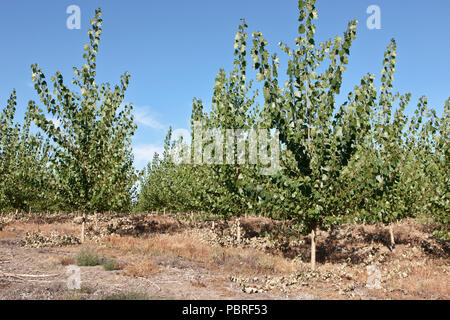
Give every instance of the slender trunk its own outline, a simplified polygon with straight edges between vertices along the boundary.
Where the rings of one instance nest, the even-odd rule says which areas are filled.
[[[240,224],[240,220],[238,218],[237,220],[237,241],[238,245],[240,244],[241,240]]]
[[[85,241],[85,224],[86,216],[84,212],[83,215],[82,221],[81,232],[81,240],[80,238],[81,243],[84,243]]]
[[[314,227],[311,232],[311,269],[314,270],[315,270],[316,264],[316,232],[315,227]]]
[[[163,211],[163,216],[167,215],[166,214],[166,209],[164,206]]]
[[[307,132],[308,146],[309,152],[311,148],[310,141],[311,137],[310,120],[309,100],[308,97],[308,80],[310,79],[307,79],[306,84],[305,96],[306,100],[307,124]]]
[[[40,233],[41,232],[40,229],[40,221],[38,218],[37,220],[38,232]]]
[[[392,251],[395,247],[395,242],[393,230],[393,226],[391,223],[389,226],[390,242],[390,246]]]

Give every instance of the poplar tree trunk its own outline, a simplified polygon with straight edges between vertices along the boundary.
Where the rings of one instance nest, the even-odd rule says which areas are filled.
[[[393,230],[393,226],[391,223],[389,226],[390,242],[391,251],[392,250],[394,250],[395,244],[395,242]]]
[[[81,243],[84,243],[85,239],[85,226],[86,216],[84,212],[83,215],[82,221],[81,232],[81,240],[80,238]]]
[[[238,218],[237,220],[237,241],[238,245],[240,244],[241,240],[240,224],[240,220]]]
[[[316,228],[313,228],[311,232],[311,269],[314,270],[315,270],[316,264]]]

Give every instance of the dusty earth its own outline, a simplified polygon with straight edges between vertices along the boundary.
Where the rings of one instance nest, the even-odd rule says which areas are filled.
[[[394,226],[396,246],[392,251],[387,247],[388,233],[384,225],[365,225],[347,224],[332,230],[319,232],[317,248],[318,267],[312,272],[309,265],[309,238],[298,235],[288,224],[257,217],[226,220],[204,221],[190,215],[163,215],[146,214],[130,216],[108,215],[89,215],[85,224],[86,241],[80,245],[81,222],[82,218],[74,214],[20,215],[0,215],[0,299],[393,299],[450,299],[449,263],[450,259],[449,241],[435,239],[432,234],[433,225],[422,221],[406,220]],[[100,265],[80,267],[81,289],[68,289],[68,268],[86,259],[86,252],[98,259]]]

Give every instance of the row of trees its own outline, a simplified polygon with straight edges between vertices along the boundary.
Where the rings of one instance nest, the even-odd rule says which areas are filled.
[[[356,21],[350,22],[342,37],[338,36],[323,43],[316,43],[314,21],[318,16],[314,0],[300,0],[298,37],[293,48],[279,44],[288,61],[286,76],[279,77],[279,58],[267,50],[268,44],[260,32],[253,33],[250,61],[256,73],[256,80],[261,83],[264,102],[262,106],[256,104],[258,92],[250,92],[253,82],[247,78],[247,25],[243,21],[235,37],[234,68],[228,75],[221,69],[217,75],[213,95],[211,113],[204,112],[202,100],[194,100],[192,115],[192,132],[199,122],[203,128],[228,129],[273,128],[279,131],[282,170],[271,176],[261,175],[258,164],[244,165],[211,165],[204,162],[196,165],[177,164],[171,159],[174,150],[179,150],[183,141],[170,142],[171,131],[167,137],[163,159],[156,157],[148,166],[142,181],[142,189],[138,203],[138,210],[205,211],[227,216],[235,216],[256,212],[273,218],[292,219],[298,222],[303,232],[311,234],[313,266],[315,262],[315,233],[318,228],[327,228],[345,221],[382,222],[388,225],[403,218],[421,214],[433,216],[442,225],[441,235],[448,237],[449,197],[449,125],[450,99],[446,102],[442,116],[438,116],[434,110],[428,107],[426,97],[421,98],[411,118],[404,112],[412,95],[394,92],[393,83],[396,61],[396,42],[392,40],[385,53],[382,66],[380,88],[375,87],[375,76],[367,73],[349,94],[345,103],[337,104],[336,97],[340,94],[342,81],[353,41],[356,37]],[[194,164],[194,137],[191,146],[191,160]],[[392,248],[395,244],[392,228],[390,228]],[[202,138],[205,146],[208,142],[209,136]]]
[[[27,114],[22,125],[14,122],[16,107],[16,92],[14,91],[8,101],[7,105],[3,110],[0,116],[0,209],[4,209],[27,211],[32,209],[41,211],[52,209],[55,203],[55,181],[50,164],[53,154],[53,148],[50,144],[48,139],[46,139],[40,134],[34,134],[30,132],[32,121],[31,117]]]
[[[84,66],[74,69],[75,76],[69,86],[58,71],[50,80],[54,84],[51,90],[43,73],[37,64],[31,66],[34,86],[46,111],[30,100],[22,125],[15,122],[16,92],[12,94],[0,116],[0,210],[43,211],[52,210],[94,212],[119,211],[193,211],[229,217],[255,213],[277,219],[289,219],[297,222],[303,232],[311,234],[313,266],[315,262],[315,235],[318,228],[324,229],[347,221],[392,223],[406,217],[424,213],[434,218],[441,225],[440,235],[448,238],[449,214],[449,125],[450,99],[446,102],[442,116],[429,107],[425,96],[420,99],[411,117],[404,112],[412,95],[394,92],[393,83],[396,61],[396,44],[393,39],[388,46],[383,60],[380,87],[376,88],[374,75],[366,74],[349,94],[343,104],[337,103],[352,44],[356,36],[356,21],[350,21],[344,35],[316,44],[314,20],[318,17],[314,0],[299,0],[298,36],[292,48],[280,42],[279,47],[287,59],[286,75],[279,76],[279,58],[268,50],[268,43],[260,32],[253,33],[250,45],[245,20],[239,27],[235,38],[233,70],[228,73],[222,69],[218,72],[213,90],[212,109],[207,113],[201,100],[194,98],[191,118],[192,144],[182,140],[173,141],[171,129],[167,135],[163,155],[156,154],[141,176],[139,195],[136,189],[139,173],[134,169],[130,143],[136,127],[132,114],[132,105],[122,105],[130,76],[126,72],[117,86],[96,83],[96,58],[102,30],[101,10],[97,10],[89,31],[89,44],[84,46]],[[279,143],[268,148],[269,156],[278,157],[281,169],[269,175],[261,174],[265,163],[250,161],[248,153],[245,163],[238,161],[243,155],[235,149],[226,155],[213,148],[211,158],[223,157],[222,162],[210,162],[209,156],[195,153],[197,147],[208,148],[219,133],[235,144],[242,140],[247,148],[251,144],[243,132],[262,128],[276,130],[279,134]],[[191,151],[185,158],[191,163],[174,161],[174,151],[187,149]],[[204,133],[200,140],[194,134],[200,126]],[[235,135],[227,136],[227,129],[234,129]],[[392,243],[394,247],[394,235],[390,228]],[[256,81],[250,80],[253,71]]]

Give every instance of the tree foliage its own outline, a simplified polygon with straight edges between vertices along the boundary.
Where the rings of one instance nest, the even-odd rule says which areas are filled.
[[[44,138],[40,133],[34,134],[30,131],[32,120],[27,112],[23,124],[15,123],[16,101],[16,93],[14,90],[0,116],[0,210],[13,210],[28,211],[33,210],[38,211],[51,209],[56,207],[59,200],[57,196],[55,181],[55,173],[52,166],[49,163],[53,155],[53,149],[48,140]]]
[[[170,151],[179,148],[183,142],[166,143],[164,159],[154,159],[143,181],[145,193],[141,193],[140,203],[147,198],[159,199],[158,204],[148,204],[147,211],[157,206],[182,211],[212,212],[227,216],[238,216],[244,213],[264,214],[273,218],[294,219],[305,233],[313,232],[318,228],[328,228],[343,222],[383,223],[389,225],[404,218],[425,214],[433,217],[442,227],[438,235],[448,237],[449,196],[448,169],[449,100],[441,118],[428,105],[426,97],[421,98],[411,117],[405,111],[411,99],[411,93],[402,94],[394,92],[394,78],[398,46],[394,40],[388,45],[383,59],[380,88],[375,85],[376,75],[366,74],[347,96],[343,104],[337,103],[352,44],[356,37],[356,21],[351,21],[342,36],[337,36],[322,43],[316,43],[314,21],[319,17],[313,0],[299,0],[298,36],[292,48],[280,42],[279,48],[287,59],[286,75],[279,75],[279,54],[268,52],[269,45],[260,32],[254,32],[249,58],[247,54],[247,35],[245,20],[239,27],[235,39],[234,68],[228,75],[222,68],[216,76],[210,113],[206,112],[202,100],[194,99],[190,128],[194,133],[195,125],[214,130],[217,134],[231,128],[247,129],[258,128],[277,129],[280,135],[280,159],[282,170],[270,176],[261,176],[258,165],[216,164],[206,162],[196,163],[191,153],[191,165],[170,161]],[[263,105],[258,104],[258,89],[252,95],[249,90],[255,86],[246,67],[251,64],[256,72],[255,79],[261,86]],[[201,146],[207,146],[211,137],[207,135]]]
[[[96,59],[102,28],[101,12],[99,8],[91,22],[91,28],[88,33],[91,44],[85,45],[83,57],[86,62],[81,68],[74,68],[74,78],[71,83],[79,88],[79,92],[72,91],[65,83],[62,75],[58,70],[52,79],[54,91],[51,93],[45,76],[37,64],[32,65],[32,78],[41,102],[47,107],[47,113],[54,118],[48,118],[33,100],[29,102],[30,114],[35,124],[47,134],[55,144],[56,157],[54,162],[58,172],[58,187],[61,194],[71,208],[87,211],[125,210],[131,203],[131,196],[136,178],[130,144],[136,127],[132,113],[132,105],[122,105],[130,76],[127,72],[121,76],[121,83],[112,88],[109,83],[96,84]]]
[[[304,234],[311,233],[313,261],[315,231],[346,222],[383,223],[390,226],[395,222],[408,217],[429,216],[437,223],[436,236],[449,239],[449,166],[450,98],[446,101],[442,115],[437,115],[425,96],[421,97],[412,113],[408,115],[412,94],[394,92],[394,79],[397,56],[397,45],[394,39],[388,44],[383,59],[379,88],[374,74],[366,74],[341,103],[337,103],[356,33],[357,21],[351,21],[342,35],[317,44],[315,21],[318,17],[315,0],[298,0],[298,35],[292,47],[279,43],[278,52],[269,52],[269,44],[260,32],[253,32],[251,42],[244,19],[235,34],[233,66],[230,72],[220,69],[215,78],[210,110],[201,99],[193,99],[191,119],[192,140],[174,139],[172,128],[167,134],[162,155],[156,154],[140,176],[136,211],[158,211],[199,212],[229,217],[255,213],[278,219],[294,220]],[[122,104],[130,77],[128,73],[123,74],[118,85],[96,84],[96,61],[102,28],[101,9],[95,12],[88,35],[90,42],[84,46],[84,66],[74,69],[75,76],[68,86],[59,71],[52,77],[53,91],[38,64],[32,65],[32,80],[45,111],[34,101],[30,101],[22,125],[16,121],[16,91],[12,93],[0,116],[0,210],[122,211],[131,209],[139,176],[133,166],[131,139],[136,129],[131,106]],[[269,175],[261,174],[265,164],[250,161],[250,155],[245,153],[245,163],[238,161],[242,156],[235,147],[228,154],[227,143],[236,146],[241,140],[249,151],[250,141],[244,131],[257,130],[275,130],[279,135],[279,143],[268,148],[270,156],[279,155],[281,169]],[[286,74],[280,75],[280,59],[286,63]]]

